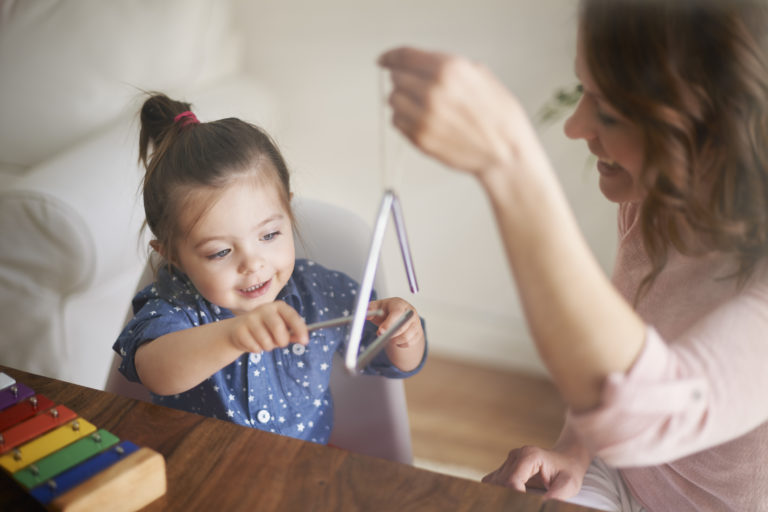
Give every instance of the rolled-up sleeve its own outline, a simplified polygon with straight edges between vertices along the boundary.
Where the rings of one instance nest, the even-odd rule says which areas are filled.
[[[739,295],[708,315],[676,340],[664,340],[653,327],[648,327],[643,349],[628,372],[609,375],[605,381],[600,405],[595,409],[578,413],[569,412],[567,423],[591,452],[615,467],[645,466],[665,463],[717,445],[743,435],[768,420],[768,401],[763,397],[768,385],[768,373],[765,369],[768,353],[768,297],[764,289],[756,288]]]
[[[129,321],[113,346],[113,350],[121,356],[122,360],[119,370],[129,381],[141,382],[135,367],[135,355],[138,348],[144,344],[171,332],[179,331],[193,327],[199,324],[192,321],[182,308],[177,307],[157,297],[146,300],[146,292],[142,292],[134,301],[135,316]]]

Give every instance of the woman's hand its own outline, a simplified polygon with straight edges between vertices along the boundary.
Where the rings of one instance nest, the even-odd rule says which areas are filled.
[[[511,487],[523,493],[528,488],[546,489],[545,498],[566,499],[576,495],[581,487],[583,479],[589,464],[589,459],[576,455],[555,450],[546,450],[531,446],[526,446],[510,451],[506,461],[496,470],[483,477],[482,482]]]
[[[279,347],[285,347],[291,343],[299,343],[304,345],[308,344],[308,333],[305,321],[294,309],[280,299],[273,302],[265,304],[250,312],[231,319],[229,339],[232,346],[238,350],[245,352],[267,352]]]
[[[411,142],[426,153],[451,167],[480,175],[486,170],[513,165],[520,159],[518,148],[528,148],[525,142],[536,139],[525,112],[514,97],[485,67],[458,56],[404,47],[388,51],[379,58],[379,64],[391,72],[393,88],[389,101],[393,109],[393,123]]]
[[[383,311],[383,315],[369,317],[369,321],[378,326],[377,335],[380,335],[392,326],[410,309],[415,313],[398,329],[388,341],[386,351],[393,364],[403,371],[410,371],[416,368],[421,361],[424,352],[425,340],[424,332],[419,317],[414,307],[401,298],[394,297],[369,302],[368,311],[379,309]]]

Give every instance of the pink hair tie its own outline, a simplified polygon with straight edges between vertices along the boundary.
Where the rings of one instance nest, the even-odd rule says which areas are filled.
[[[182,127],[188,124],[199,124],[199,121],[196,116],[192,111],[184,111],[174,117],[174,124],[182,120]]]

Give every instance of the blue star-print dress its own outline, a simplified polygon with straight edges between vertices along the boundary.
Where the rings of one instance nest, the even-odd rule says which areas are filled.
[[[269,352],[245,354],[192,389],[176,395],[151,395],[155,403],[309,441],[326,444],[330,435],[333,419],[333,405],[329,383],[334,352],[345,350],[348,326],[318,329],[310,333],[310,342],[306,347],[298,344]],[[140,291],[133,300],[134,317],[126,326],[112,348],[123,357],[120,370],[130,381],[139,381],[134,362],[135,353],[138,347],[165,334],[233,317],[230,311],[212,304],[203,298],[184,274],[175,269],[169,273],[165,266],[158,271],[157,282]],[[293,275],[276,298],[290,304],[309,323],[351,314],[355,308],[358,284],[344,273],[330,270],[309,260],[297,259]],[[426,350],[420,366],[411,372],[403,372],[393,365],[382,350],[363,372],[401,379],[421,370],[426,358]],[[362,347],[376,338],[376,326],[366,321]]]

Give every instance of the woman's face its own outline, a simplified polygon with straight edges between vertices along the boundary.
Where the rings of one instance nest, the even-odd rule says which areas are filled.
[[[586,140],[589,150],[598,158],[597,169],[600,176],[599,183],[600,189],[607,199],[614,202],[640,202],[644,194],[640,184],[640,177],[642,172],[644,143],[639,127],[620,115],[604,98],[594,82],[588,68],[581,39],[579,38],[575,63],[575,72],[582,85],[583,94],[574,112],[565,123],[565,133],[569,138]]]

